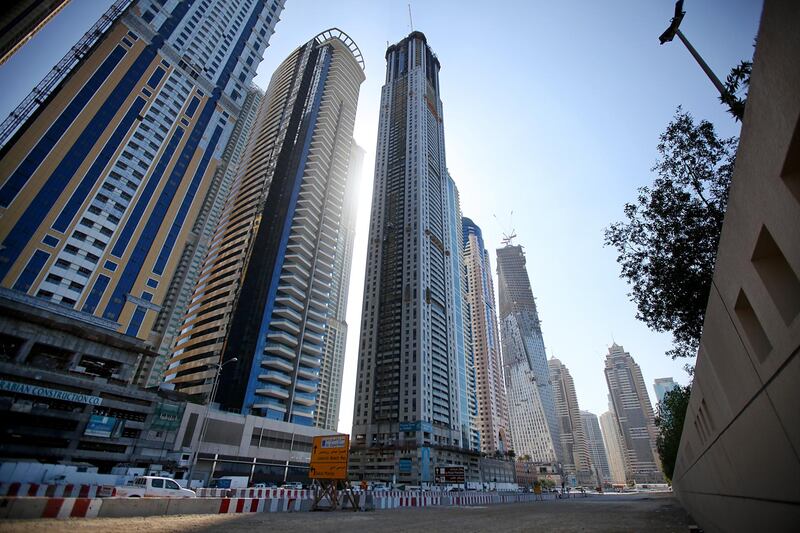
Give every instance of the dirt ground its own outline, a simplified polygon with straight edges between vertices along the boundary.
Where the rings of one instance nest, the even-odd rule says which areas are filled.
[[[264,531],[268,530],[364,533],[375,531],[386,533],[412,531],[505,532],[542,531],[687,532],[688,518],[677,500],[669,492],[652,494],[594,495],[587,498],[473,507],[413,508],[357,513],[349,511],[326,512],[219,515],[192,515],[114,519],[108,518],[57,520],[46,519],[30,520],[11,520],[0,522],[0,532],[33,533],[65,531],[82,531],[102,533],[185,532],[232,533],[240,531]]]

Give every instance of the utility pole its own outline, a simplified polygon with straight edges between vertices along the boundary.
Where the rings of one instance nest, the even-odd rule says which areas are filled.
[[[669,26],[662,34],[659,38],[660,44],[664,44],[673,40],[676,35],[680,39],[719,92],[723,102],[727,102],[732,98],[730,94],[708,65],[680,30],[679,27],[686,13],[683,9],[683,4],[684,0],[677,0],[676,2],[674,15]]]

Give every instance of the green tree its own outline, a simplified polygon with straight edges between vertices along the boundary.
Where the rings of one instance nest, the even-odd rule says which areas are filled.
[[[746,101],[746,94],[749,87],[751,71],[752,71],[752,62],[748,61],[741,61],[740,64],[733,68],[727,78],[725,84],[726,93],[720,97],[720,101],[728,106],[729,113],[733,116],[736,121],[741,122],[743,119]],[[745,95],[739,96],[740,92]]]
[[[674,473],[675,465],[691,391],[691,386],[679,387],[665,393],[663,401],[658,403],[655,423],[659,431],[656,442],[657,448],[662,464],[663,471],[667,478],[671,481]]]
[[[673,358],[696,355],[713,274],[714,263],[728,197],[738,138],[720,139],[709,121],[702,120],[696,123],[692,116],[678,107],[672,121],[661,135],[657,148],[659,156],[653,170],[656,176],[652,186],[639,188],[637,200],[624,206],[625,220],[611,225],[605,230],[605,244],[616,248],[622,276],[631,286],[630,297],[637,306],[637,317],[654,330],[673,333],[674,347],[666,353]]]

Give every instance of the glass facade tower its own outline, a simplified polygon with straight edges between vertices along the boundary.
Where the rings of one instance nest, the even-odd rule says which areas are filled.
[[[563,462],[554,395],[540,322],[536,305],[526,267],[525,255],[520,245],[509,245],[497,249],[497,267],[499,290],[499,311],[504,363],[510,367],[516,367],[522,363],[526,364],[536,387],[547,430],[557,461]],[[513,438],[518,454],[521,444],[515,433]],[[509,401],[509,411],[514,411],[519,403]],[[513,383],[528,383],[527,379],[515,379]],[[533,457],[537,460],[549,461],[549,459]],[[512,421],[512,431],[517,431]],[[514,396],[520,396],[519,392],[514,392]]]
[[[445,161],[443,114],[439,82],[440,64],[421,32],[414,32],[386,51],[386,79],[382,91],[371,218],[367,258],[352,435],[351,474],[356,477],[414,482],[433,481],[433,464],[463,464],[470,461],[470,443],[465,441],[462,401],[459,345],[464,326],[457,313],[463,309],[458,284],[460,275],[452,257],[460,253],[459,222],[454,215],[451,187]]]

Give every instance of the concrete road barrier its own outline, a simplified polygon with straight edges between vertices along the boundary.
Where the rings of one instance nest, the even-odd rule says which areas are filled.
[[[168,504],[172,500],[168,498],[104,498],[98,517],[114,517],[153,516],[167,515]]]
[[[167,510],[165,514],[171,515],[186,514],[215,514],[219,513],[220,505],[220,498],[183,498],[179,499],[175,498],[168,501]]]
[[[262,489],[277,497],[228,497],[179,499],[175,498],[102,498],[0,497],[0,519],[21,518],[127,517],[171,515],[288,512],[310,512],[313,502],[311,491],[282,491],[278,489]],[[382,492],[369,492],[357,494],[359,509],[364,510],[410,507],[456,506],[481,505],[535,501],[535,495],[526,493],[494,493],[472,492],[446,493],[391,491]]]

